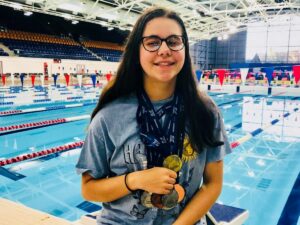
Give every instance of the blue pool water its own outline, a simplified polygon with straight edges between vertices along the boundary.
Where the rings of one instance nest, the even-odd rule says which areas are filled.
[[[300,98],[278,97],[268,98],[259,95],[223,94],[213,93],[212,97],[219,106],[223,115],[230,142],[237,140],[252,131],[265,126],[271,121],[278,118],[280,121],[255,137],[235,148],[232,154],[228,155],[225,159],[223,192],[217,201],[225,204],[242,208],[249,210],[250,216],[245,225],[276,225],[282,213],[286,208],[286,203],[300,170],[300,165],[298,161],[300,157],[300,113],[292,111],[296,107],[300,108]],[[75,149],[61,154],[57,157],[49,159],[46,158],[4,166],[5,169],[24,175],[25,177],[16,181],[0,175],[0,197],[6,198],[72,221],[79,219],[81,215],[86,214],[87,209],[79,206],[85,202],[80,193],[80,177],[75,172],[74,166],[80,153],[80,149]],[[0,136],[0,159],[41,150],[84,139],[89,120],[85,119],[78,121],[15,133]],[[81,107],[0,117],[0,127],[31,122],[90,114],[95,105]],[[291,110],[290,115],[285,118],[281,115]],[[9,108],[0,108],[0,112]],[[32,105],[25,108],[38,106]]]

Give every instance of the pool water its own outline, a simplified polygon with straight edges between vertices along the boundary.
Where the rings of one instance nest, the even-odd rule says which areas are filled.
[[[258,95],[226,94],[214,94],[210,94],[222,111],[226,128],[230,142],[237,140],[252,131],[267,125],[274,119],[279,119],[278,123],[270,126],[261,133],[235,148],[233,152],[225,158],[223,191],[218,200],[221,203],[242,208],[249,210],[250,215],[245,225],[276,225],[282,213],[287,207],[286,203],[300,170],[300,164],[298,160],[300,156],[300,112],[292,110],[300,107],[300,99],[293,97],[269,97]],[[6,198],[46,212],[59,217],[73,221],[77,220],[91,208],[87,207],[80,207],[86,203],[80,193],[80,177],[76,173],[74,168],[81,149],[74,149],[51,158],[47,157],[26,162],[22,162],[5,166],[4,169],[24,176],[23,178],[15,181],[0,174],[0,197]],[[78,121],[8,134],[0,136],[0,159],[37,151],[84,139],[90,119],[84,119]],[[45,120],[91,114],[95,104],[86,106],[0,117],[0,127]],[[8,106],[0,108],[0,111],[11,110]],[[90,207],[95,207],[100,203],[91,203]],[[292,112],[286,117],[281,116],[287,112]],[[33,108],[38,106],[32,105],[25,108]],[[15,110],[19,107],[10,107]]]

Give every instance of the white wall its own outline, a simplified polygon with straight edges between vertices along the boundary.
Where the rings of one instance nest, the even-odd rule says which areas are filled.
[[[276,96],[300,96],[300,88],[298,87],[281,87],[271,86],[272,90],[271,95]],[[243,94],[255,94],[268,95],[268,86],[248,85],[250,86],[242,85],[240,87],[240,93]],[[231,93],[235,93],[236,91],[236,86],[238,85],[223,85],[223,87],[222,87],[218,84],[219,85],[214,84],[210,84],[211,88],[210,92]],[[208,84],[198,84],[198,88],[202,91],[207,91],[208,89]]]
[[[6,73],[44,73],[44,62],[47,62],[48,66],[48,74],[50,75],[54,73],[77,73],[76,69],[78,65],[83,65],[84,69],[84,73],[90,73],[94,73],[96,69],[98,73],[99,69],[104,74],[110,71],[112,72],[116,71],[119,64],[118,62],[91,61],[83,60],[68,60],[62,59],[60,63],[53,63],[53,59],[36,58],[16,57],[11,57],[1,56],[0,61],[2,61],[3,71],[4,75]]]

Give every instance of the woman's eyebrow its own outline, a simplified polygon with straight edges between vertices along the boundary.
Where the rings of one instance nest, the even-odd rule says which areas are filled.
[[[166,39],[172,36],[183,36],[180,34],[173,34],[169,35],[165,38],[163,38],[158,35],[151,35],[143,36],[143,38],[147,38],[145,37],[149,38],[148,37],[150,38],[151,37],[156,37],[162,39]]]

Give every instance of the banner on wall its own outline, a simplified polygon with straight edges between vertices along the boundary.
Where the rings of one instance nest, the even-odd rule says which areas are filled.
[[[24,85],[24,80],[25,74],[23,73],[21,73],[20,78],[22,88]]]
[[[111,72],[107,73],[105,76],[107,81],[109,82],[112,76]]]
[[[217,69],[217,73],[219,78],[220,84],[222,87],[224,79],[226,70],[224,69]]]
[[[91,75],[91,77],[94,89],[96,86],[96,75]]]
[[[270,87],[271,85],[271,83],[272,81],[274,68],[272,67],[266,67],[268,68],[264,68],[265,72],[266,72],[266,76]]]
[[[6,78],[5,74],[2,74],[1,79],[2,77],[2,83],[4,87],[6,83]]]
[[[82,87],[82,75],[77,75],[77,79],[78,81],[79,87]]]
[[[35,81],[35,77],[36,77],[34,73],[32,76],[31,74],[31,79],[32,87],[34,87]]]
[[[201,80],[202,75],[202,71],[200,70],[196,70],[196,77],[198,82],[202,81]]]
[[[41,75],[40,77],[41,85],[44,86],[44,81],[45,75]]]
[[[11,85],[14,86],[14,76],[15,75],[11,74]]]
[[[58,78],[58,74],[54,74],[53,77],[54,81],[54,85],[56,88],[57,78]]]
[[[295,85],[296,84],[299,82],[300,78],[300,65],[296,65],[292,67],[295,81]]]
[[[70,76],[69,74],[64,74],[65,79],[66,81],[66,85],[69,86]]]
[[[240,68],[241,78],[243,84],[245,84],[247,76],[249,69],[250,68]]]

